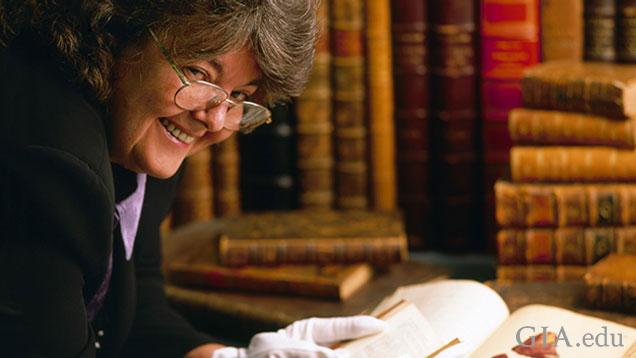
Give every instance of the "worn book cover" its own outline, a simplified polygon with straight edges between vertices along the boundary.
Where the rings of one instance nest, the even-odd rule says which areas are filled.
[[[597,308],[619,310],[628,313],[636,313],[636,254],[627,255],[613,254],[605,258],[589,268],[584,277],[586,285],[586,298],[589,304]]]
[[[228,266],[321,263],[319,264],[336,263],[368,262],[375,264],[385,264],[405,260],[407,256],[407,248],[406,237],[400,215],[388,212],[348,211],[292,211],[290,212],[272,212],[248,214],[228,219],[219,237],[219,257],[222,264]]]
[[[262,292],[325,298],[344,301],[372,278],[373,270],[370,265],[363,263],[344,265],[287,265],[272,267],[259,267],[249,266],[238,268],[232,268],[221,266],[218,259],[218,253],[216,241],[212,238],[200,245],[190,247],[179,255],[168,262],[165,269],[167,277],[170,283],[182,286],[229,290],[236,290]]]

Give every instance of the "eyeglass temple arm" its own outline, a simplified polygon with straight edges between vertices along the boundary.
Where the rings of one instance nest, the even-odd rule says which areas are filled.
[[[184,85],[190,84],[190,83],[180,69],[178,68],[167,49],[165,48],[152,29],[148,26],[148,30],[155,43],[162,53],[171,67],[173,68],[180,80]]]

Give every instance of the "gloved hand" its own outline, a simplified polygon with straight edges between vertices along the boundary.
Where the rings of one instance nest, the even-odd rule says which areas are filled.
[[[325,318],[311,318],[294,322],[285,328],[275,332],[266,332],[255,335],[247,348],[227,347],[214,351],[212,358],[263,358],[267,357],[288,358],[294,357],[305,358],[315,357],[334,358],[348,357],[347,351],[340,349],[329,349],[328,345],[344,340],[356,338],[380,332],[386,327],[386,322],[370,316],[360,316]]]

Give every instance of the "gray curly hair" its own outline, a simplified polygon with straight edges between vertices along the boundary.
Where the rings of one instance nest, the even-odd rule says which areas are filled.
[[[147,27],[151,27],[167,45],[177,61],[199,58],[208,58],[247,46],[252,50],[263,75],[263,80],[259,92],[266,103],[278,102],[300,94],[308,78],[312,65],[317,32],[315,15],[317,0],[110,0],[26,0],[22,1],[0,0],[0,46],[5,47],[25,29],[35,34],[46,46],[50,46],[61,59],[67,72],[75,81],[91,90],[96,100],[104,103],[110,98],[112,89],[112,67],[117,57],[126,47],[144,44],[148,39]]]

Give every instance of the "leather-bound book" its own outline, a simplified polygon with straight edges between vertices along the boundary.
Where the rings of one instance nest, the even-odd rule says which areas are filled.
[[[371,207],[376,210],[394,210],[397,204],[396,189],[395,137],[394,118],[394,97],[393,92],[391,23],[390,0],[374,0],[366,3],[366,50],[369,145],[369,167]]]
[[[615,255],[610,255],[589,268],[584,277],[586,288],[586,301],[593,307],[606,310],[617,310],[627,313],[636,314],[636,254],[630,255],[613,254]]]
[[[525,107],[549,110],[557,110],[586,113],[616,118],[632,117],[636,115],[636,65],[595,62],[553,61],[540,64],[526,70],[521,83],[524,103]]]
[[[191,222],[208,220],[213,217],[213,196],[211,166],[211,160],[212,154],[211,150],[203,150],[187,159],[187,165],[176,192],[172,210],[172,226],[177,227]]]
[[[432,200],[430,194],[430,129],[429,106],[428,30],[427,1],[417,0],[396,0],[391,2],[393,46],[393,69],[395,97],[395,118],[398,197],[398,205],[403,211],[410,247],[420,249],[425,247],[427,238],[432,238],[430,220]]]
[[[636,0],[616,0],[617,11],[616,24],[616,57],[619,62],[630,63],[636,63]]]
[[[321,34],[316,45],[314,64],[311,76],[302,95],[296,99],[297,133],[297,157],[299,204],[301,208],[316,209],[328,209],[333,207],[334,199],[334,174],[332,106],[331,71],[331,55],[329,46],[328,1],[321,1],[317,15],[321,27]]]
[[[272,108],[272,123],[260,127],[252,133],[240,137],[241,177],[241,206],[244,211],[287,210],[298,208],[298,201],[296,167],[295,115],[292,105],[278,105]]]
[[[568,227],[552,229],[542,228],[515,229],[509,228],[500,230],[497,235],[498,255],[499,264],[548,264],[571,265],[591,265],[612,252],[619,253],[634,254],[636,246],[636,232],[634,226],[626,227],[593,228],[587,227]]]
[[[553,147],[512,147],[510,161],[512,180],[516,182],[569,182],[573,181],[586,182],[623,182],[636,180],[636,151],[604,147],[574,147],[557,146]]]
[[[367,134],[365,100],[366,88],[365,81],[364,23],[365,15],[365,2],[361,0],[332,0],[329,5],[330,9],[330,27],[331,35],[333,108],[336,163],[335,169],[336,177],[336,206],[341,209],[364,209],[368,207],[368,196]]]
[[[259,267],[251,266],[236,268],[227,267],[220,265],[217,252],[218,246],[215,240],[211,239],[205,242],[189,247],[168,262],[165,268],[166,277],[170,283],[182,286],[214,289],[248,291],[264,293],[277,293],[283,295],[295,295],[325,298],[344,301],[354,293],[372,277],[374,271],[370,265],[363,263],[344,265],[288,265],[272,267]]]
[[[583,56],[583,26],[583,0],[541,0],[541,57],[542,61],[546,61],[566,59],[575,60],[582,60]]]
[[[240,155],[238,145],[238,137],[235,135],[213,147],[213,176],[214,202],[215,216],[235,215],[241,213],[240,184]]]
[[[496,202],[496,216],[498,224],[504,227],[552,227],[585,226],[597,227],[602,226],[621,226],[636,225],[636,185],[628,183],[624,184],[546,184],[542,183],[534,184],[522,184],[499,181],[495,184]]]
[[[584,30],[585,34],[584,59],[588,61],[599,61],[612,62],[616,60],[616,0],[585,0],[584,5]]]
[[[496,277],[498,282],[559,282],[582,281],[588,266],[576,265],[547,265],[535,264],[533,265],[498,265],[496,269]]]
[[[634,118],[619,120],[605,117],[573,112],[551,111],[523,108],[518,108],[511,111],[509,117],[509,131],[511,139],[518,145],[595,145],[631,149],[635,148],[635,138],[636,130],[634,124]]]
[[[219,236],[219,258],[221,263],[226,266],[294,264],[317,264],[365,262],[384,265],[394,262],[405,260],[408,256],[406,238],[401,217],[395,213],[358,211],[293,211],[291,212],[273,212],[243,215],[228,219]]]
[[[435,172],[433,190],[436,195],[435,213],[439,214],[434,221],[438,224],[437,239],[445,249],[455,251],[467,251],[477,243],[477,193],[478,178],[477,163],[478,142],[477,119],[477,98],[476,11],[473,1],[455,0],[429,0],[430,55],[431,112],[433,147]],[[458,225],[459,220],[464,224]]]

